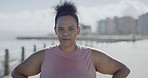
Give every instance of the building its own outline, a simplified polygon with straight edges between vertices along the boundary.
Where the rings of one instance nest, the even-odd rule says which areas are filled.
[[[145,14],[140,16],[137,22],[138,26],[137,25],[138,34],[143,35],[148,35],[148,13]]]
[[[115,24],[114,19],[108,18],[106,20],[107,30],[107,34],[110,35],[114,35],[115,33]]]
[[[97,29],[98,34],[103,35],[107,34],[107,29],[106,20],[100,20],[99,23],[99,25]]]
[[[131,34],[135,34],[136,32],[136,19],[135,19],[131,17],[122,17],[118,19],[118,24],[117,22],[118,28],[118,34],[127,35]]]
[[[80,34],[83,35],[87,35],[91,33],[91,26],[82,24],[80,24],[80,28],[81,30]]]
[[[99,22],[98,33],[101,35],[114,35],[115,33],[115,25],[114,20],[110,18],[106,18],[105,20],[100,20]]]
[[[131,17],[119,17],[121,18],[117,17],[112,18],[114,19],[108,18],[107,18],[104,20],[100,20],[99,23],[98,30],[98,34],[103,35],[124,35],[135,34],[136,32],[136,25],[137,27],[136,19],[134,19]]]

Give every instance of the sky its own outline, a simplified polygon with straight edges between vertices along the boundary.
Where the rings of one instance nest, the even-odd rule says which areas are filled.
[[[7,36],[20,35],[18,36],[25,35],[46,35],[49,33],[54,33],[54,29],[53,31],[54,26],[54,22],[55,12],[53,7],[59,3],[61,1],[59,0],[0,0],[0,38]],[[89,25],[92,27],[92,31],[95,32],[98,25],[97,25],[99,20],[107,18],[107,17],[112,18],[115,16],[121,17],[124,16],[130,16],[136,19],[141,15],[147,13],[148,11],[148,0],[70,0],[73,1],[75,3],[78,9],[78,16],[81,24],[82,23],[85,25]],[[63,1],[65,0],[61,0]]]

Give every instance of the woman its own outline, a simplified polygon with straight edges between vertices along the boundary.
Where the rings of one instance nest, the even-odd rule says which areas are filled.
[[[58,5],[55,8],[56,12],[57,11],[55,19],[55,27],[54,29],[57,36],[59,40],[60,44],[49,48],[44,49],[33,54],[23,62],[16,67],[12,73],[12,77],[15,78],[26,78],[29,76],[35,75],[39,73],[41,73],[40,78],[96,78],[96,72],[99,72],[104,74],[108,74],[112,75],[112,78],[126,78],[128,75],[130,71],[125,65],[113,59],[105,54],[101,52],[88,47],[80,46],[76,44],[76,38],[77,36],[80,32],[79,22],[76,12],[77,14],[77,10],[74,4],[70,2],[65,2]]]

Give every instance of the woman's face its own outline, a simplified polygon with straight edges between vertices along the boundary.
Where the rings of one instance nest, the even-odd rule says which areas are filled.
[[[56,35],[57,35],[60,42],[60,46],[61,45],[65,47],[68,47],[74,45],[75,45],[76,41],[75,43],[76,38],[80,31],[79,25],[78,27],[77,24],[73,17],[68,15],[66,16],[61,16],[57,21],[56,27],[55,30]]]

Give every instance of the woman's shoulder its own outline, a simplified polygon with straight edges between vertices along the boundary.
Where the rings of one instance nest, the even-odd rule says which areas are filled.
[[[46,47],[35,52],[35,54],[43,54],[47,51],[49,50],[56,49],[58,45],[53,45],[49,47]]]
[[[80,49],[89,50],[93,52],[96,51],[100,51],[98,49],[88,46],[82,45],[78,45],[78,46]]]
[[[57,46],[50,46],[52,47],[47,47],[37,51],[30,56],[30,59],[35,59],[42,62],[43,61],[45,56],[46,56],[46,52],[47,53],[51,50],[55,48]]]
[[[55,45],[53,46],[47,47],[39,50],[32,54],[32,56],[38,57],[42,57],[43,56],[44,58],[45,52],[47,52],[49,50],[53,49],[57,46]]]
[[[105,53],[97,48],[95,48],[88,46],[82,45],[78,45],[78,47],[82,50],[88,51],[92,53],[90,54],[94,55],[92,56],[101,55]]]

